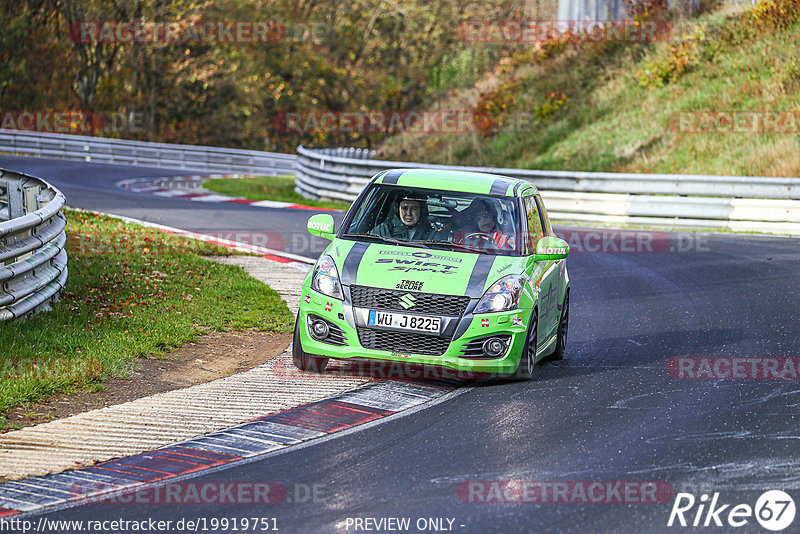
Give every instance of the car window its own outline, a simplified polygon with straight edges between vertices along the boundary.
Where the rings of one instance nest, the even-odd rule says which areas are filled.
[[[491,252],[495,254],[519,255],[520,249],[518,241],[519,229],[517,204],[514,198],[385,184],[371,184],[370,188],[351,208],[352,215],[345,220],[341,236],[365,239],[373,235],[389,240],[424,244],[428,246]],[[411,204],[414,215],[404,221],[404,214]]]
[[[526,215],[528,226],[528,230],[531,240],[531,246],[534,251],[535,249],[535,245],[544,235],[541,217],[540,216],[538,207],[533,196],[528,196],[524,198],[524,203],[526,211]]]
[[[542,222],[544,231],[546,235],[553,235],[552,227],[546,210],[542,199],[540,194],[537,194],[535,197],[539,212]]]

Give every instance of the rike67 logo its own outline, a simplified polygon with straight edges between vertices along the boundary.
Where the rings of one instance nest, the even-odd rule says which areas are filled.
[[[795,504],[791,496],[781,490],[772,490],[764,493],[756,500],[754,508],[745,503],[736,504],[724,503],[720,500],[720,495],[717,491],[711,497],[704,493],[698,500],[692,493],[677,493],[668,521],[667,526],[678,526],[707,527],[711,526],[731,528],[750,526],[749,532],[753,527],[752,521],[753,517],[764,528],[771,531],[782,531],[793,523],[795,516]]]

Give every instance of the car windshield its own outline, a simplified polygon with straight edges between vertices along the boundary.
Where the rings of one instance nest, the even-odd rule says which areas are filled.
[[[343,231],[342,237],[432,248],[444,248],[461,251],[496,254],[517,255],[520,250],[517,205],[513,198],[441,190],[414,188],[393,185],[373,184],[359,202],[351,208],[352,216]]]

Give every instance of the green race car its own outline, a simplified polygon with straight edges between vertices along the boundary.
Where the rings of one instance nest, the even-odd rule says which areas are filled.
[[[531,378],[537,360],[564,358],[569,314],[569,280],[565,265],[569,247],[565,241],[555,236],[538,191],[527,181],[497,175],[439,170],[386,170],[373,177],[349,209],[338,231],[330,214],[313,215],[308,221],[308,232],[332,241],[305,279],[294,333],[293,360],[298,369],[323,371],[329,359],[389,361],[478,373],[512,374],[520,378]]]

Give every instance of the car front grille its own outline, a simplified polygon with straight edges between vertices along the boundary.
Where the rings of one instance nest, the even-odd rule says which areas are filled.
[[[468,296],[431,294],[353,285],[350,289],[353,306],[359,307],[411,313],[432,314],[446,316],[462,316],[470,300]],[[407,294],[413,295],[415,305],[408,309],[400,305],[400,298]]]
[[[441,338],[422,334],[371,329],[358,327],[357,331],[360,343],[365,348],[369,349],[390,351],[398,353],[408,353],[437,356],[444,354],[450,344],[451,338]]]

